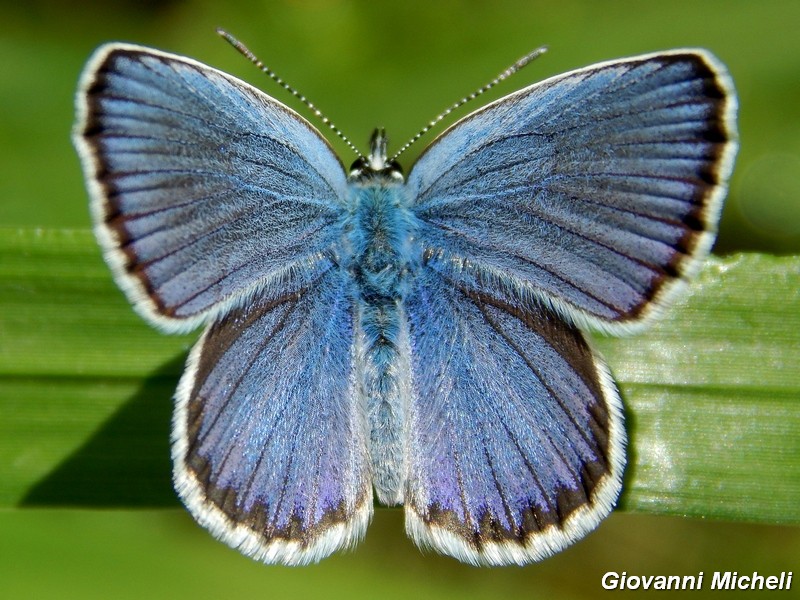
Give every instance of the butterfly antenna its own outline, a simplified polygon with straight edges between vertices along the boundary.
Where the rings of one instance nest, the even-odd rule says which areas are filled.
[[[273,71],[261,61],[239,40],[225,30],[218,28],[217,33],[239,52],[254,64],[259,69],[273,80],[280,86],[293,95],[309,109],[342,140],[360,158],[366,158],[346,136],[311,102],[294,88],[283,80]]]
[[[491,81],[469,95],[464,97],[447,108],[425,126],[404,145],[398,151],[390,160],[395,160],[412,145],[442,120],[455,110],[486,92],[518,71],[543,54],[547,51],[547,46],[543,46],[525,55]]]

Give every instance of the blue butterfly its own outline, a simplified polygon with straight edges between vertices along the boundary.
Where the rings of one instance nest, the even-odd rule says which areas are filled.
[[[588,533],[612,510],[620,492],[626,441],[622,404],[611,374],[582,331],[587,328],[617,334],[638,330],[663,311],[710,250],[735,152],[735,94],[724,66],[703,50],[678,50],[606,62],[548,79],[499,99],[457,122],[428,146],[405,179],[397,162],[387,157],[385,134],[376,130],[370,148],[347,172],[322,135],[294,111],[242,81],[191,59],[133,45],[111,44],[97,49],[81,76],[74,138],[89,190],[96,235],[117,282],[141,316],[165,332],[183,332],[205,325],[177,388],[172,439],[175,487],[190,512],[221,541],[262,562],[294,565],[315,562],[362,539],[375,502],[405,506],[406,531],[417,544],[477,565],[525,564],[552,555]]]

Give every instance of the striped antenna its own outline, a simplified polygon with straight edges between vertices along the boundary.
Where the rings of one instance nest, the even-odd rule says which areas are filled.
[[[398,151],[390,160],[395,160],[412,145],[443,119],[455,110],[489,90],[524,67],[547,51],[547,46],[543,46],[531,52],[521,58],[491,81],[480,88],[471,94],[459,100],[442,112],[425,126],[404,145]]]
[[[232,35],[221,28],[217,28],[217,33],[239,52],[249,60],[264,73],[272,79],[279,85],[294,96],[309,109],[343,141],[360,158],[365,159],[364,155],[360,152],[348,138],[312,103],[304,96],[278,76],[278,75],[256,57],[245,45]]]

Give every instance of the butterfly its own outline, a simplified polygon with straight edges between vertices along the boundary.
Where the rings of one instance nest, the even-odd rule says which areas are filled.
[[[165,332],[184,332],[204,326],[176,390],[172,437],[175,488],[188,509],[218,539],[263,563],[308,564],[355,544],[364,536],[375,503],[404,506],[406,531],[416,544],[476,565],[526,564],[550,556],[591,532],[614,507],[622,486],[626,441],[622,401],[608,367],[593,349],[584,330],[621,334],[639,330],[663,312],[703,261],[713,240],[736,149],[734,87],[724,67],[705,50],[676,50],[605,62],[547,79],[494,101],[458,121],[433,141],[405,176],[396,160],[387,156],[385,132],[376,130],[369,151],[347,171],[323,136],[292,109],[232,76],[183,56],[115,42],[99,48],[88,62],[79,85],[74,139],[90,194],[95,234],[117,282],[141,317]]]

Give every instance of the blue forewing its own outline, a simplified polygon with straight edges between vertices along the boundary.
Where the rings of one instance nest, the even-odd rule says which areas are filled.
[[[191,330],[252,295],[308,282],[331,265],[323,253],[336,238],[332,225],[341,213],[347,186],[342,166],[322,137],[288,108],[237,79],[190,60],[132,46],[115,44],[99,49],[85,70],[78,101],[79,127],[76,139],[91,195],[96,235],[119,283],[141,315],[167,331]]]
[[[428,264],[449,278],[474,286],[487,286],[491,295],[503,290],[552,305],[567,318],[612,332],[636,327],[664,305],[685,276],[691,275],[712,242],[736,146],[731,142],[735,105],[730,81],[717,61],[703,51],[676,51],[599,64],[553,78],[510,95],[466,117],[433,143],[414,166],[408,181],[432,259]]]
[[[166,331],[183,331],[206,324],[178,387],[173,427],[174,479],[179,494],[197,520],[228,544],[266,563],[306,564],[360,540],[372,513],[373,493],[385,504],[405,504],[407,532],[417,543],[477,565],[525,564],[553,554],[588,533],[612,510],[620,491],[626,443],[621,400],[607,368],[588,343],[583,327],[618,333],[639,328],[665,308],[710,249],[735,152],[735,95],[725,69],[704,50],[681,50],[607,62],[546,80],[507,96],[467,116],[436,139],[413,166],[406,184],[383,153],[386,141],[378,135],[371,157],[348,177],[325,139],[295,112],[238,79],[189,59],[132,45],[111,44],[98,49],[82,75],[74,137],[90,192],[96,235],[116,279],[140,314]]]

